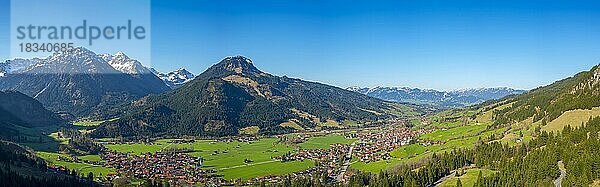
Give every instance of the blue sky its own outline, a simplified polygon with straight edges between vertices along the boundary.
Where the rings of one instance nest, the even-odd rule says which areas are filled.
[[[600,4],[590,1],[377,1],[201,1],[194,0],[183,1],[153,0],[151,4],[152,35],[151,46],[152,65],[163,72],[183,67],[198,74],[227,55],[243,55],[253,59],[259,69],[277,75],[285,75],[344,87],[351,86],[403,86],[449,90],[463,88],[507,86],[528,89],[543,85],[588,69],[600,62]],[[0,0],[0,58],[5,59],[9,56],[9,17],[7,0]]]

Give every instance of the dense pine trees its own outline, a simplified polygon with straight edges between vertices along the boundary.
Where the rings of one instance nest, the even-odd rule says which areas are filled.
[[[600,106],[600,80],[594,75],[599,72],[597,65],[589,71],[582,72],[577,74],[572,77],[558,81],[550,85],[538,88],[517,96],[507,98],[502,102],[507,103],[512,103],[510,107],[505,108],[501,110],[497,110],[493,112],[494,124],[496,126],[506,125],[515,122],[523,121],[528,118],[532,117],[534,121],[544,120],[551,121],[559,116],[566,111],[576,109],[590,109],[594,107]]]
[[[52,187],[91,186],[99,186],[89,178],[93,178],[93,175],[85,179],[74,171],[65,173],[57,171],[48,170],[45,161],[35,156],[35,154],[28,150],[14,143],[4,141],[0,141],[0,186],[15,187],[39,186],[41,187],[48,186]]]

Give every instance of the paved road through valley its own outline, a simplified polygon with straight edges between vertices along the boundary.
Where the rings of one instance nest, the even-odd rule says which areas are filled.
[[[340,172],[336,178],[336,179],[339,183],[343,178],[344,175],[348,168],[350,164],[350,162],[352,158],[352,154],[355,144],[356,146],[356,141],[350,145],[349,151],[344,159],[345,159],[343,166],[341,168]]]

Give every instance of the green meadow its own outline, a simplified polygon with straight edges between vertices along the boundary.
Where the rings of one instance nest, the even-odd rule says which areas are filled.
[[[472,136],[477,134],[485,130],[487,126],[486,125],[478,124],[475,124],[471,125],[461,126],[444,130],[444,129],[437,130],[434,132],[426,134],[421,135],[420,139],[426,140],[447,141],[453,139]]]
[[[91,126],[97,126],[101,124],[102,123],[106,122],[115,121],[119,119],[120,118],[114,118],[112,119],[96,121],[83,121],[73,122],[73,125],[76,126],[86,127]]]
[[[109,149],[120,152],[137,154],[141,154],[149,152],[157,152],[163,149],[172,148],[183,148],[193,150],[189,155],[203,157],[204,161],[204,167],[207,169],[215,169],[227,179],[233,179],[237,178],[246,179],[262,176],[269,175],[288,174],[294,172],[303,170],[314,166],[313,162],[308,160],[301,162],[287,162],[283,163],[272,159],[273,157],[282,155],[286,153],[296,151],[293,147],[285,144],[279,143],[277,138],[264,138],[257,141],[247,142],[240,142],[236,141],[228,142],[224,142],[209,140],[202,140],[191,143],[186,143],[178,144],[170,143],[168,139],[159,140],[150,145],[142,144],[128,144],[106,145]],[[247,164],[244,160],[251,160]]]
[[[550,131],[557,132],[561,130],[568,125],[572,127],[578,127],[587,122],[591,117],[595,117],[600,116],[600,107],[595,107],[590,110],[584,110],[582,109],[566,111],[561,115],[557,118],[547,123],[547,125],[542,127],[542,130],[546,131]]]
[[[324,136],[311,137],[308,140],[304,142],[299,144],[300,149],[329,149],[331,144],[350,144],[355,141],[357,140],[355,139],[346,139],[344,136],[340,135],[328,135]]]
[[[391,152],[390,155],[397,158],[411,158],[419,155],[424,153],[426,150],[426,149],[423,145],[417,144],[409,144],[411,145],[403,146]]]
[[[78,173],[86,175],[91,172],[96,176],[100,175],[105,176],[109,173],[114,173],[117,171],[114,169],[96,165],[89,164],[81,162],[75,162],[59,161],[57,160],[58,156],[71,157],[65,154],[42,152],[37,152],[37,155],[51,164],[68,168],[68,169],[77,171]],[[85,156],[79,157],[80,159],[93,161],[94,160],[100,160],[99,155],[89,155]]]
[[[441,183],[436,186],[441,187],[452,187],[456,186],[458,178],[460,178],[462,186],[467,187],[472,187],[476,183],[480,170],[481,172],[483,177],[486,177],[491,175],[495,172],[494,171],[486,169],[480,169],[474,168],[476,169],[470,169],[462,171],[465,173],[460,176],[456,176],[448,179]]]
[[[259,176],[274,175],[279,175],[288,174],[295,171],[299,171],[314,167],[314,162],[311,160],[306,160],[302,161],[284,162],[276,161],[272,161],[253,164],[243,165],[239,167],[226,168],[219,170],[218,174],[223,174],[225,179],[235,179],[239,178],[245,180]]]

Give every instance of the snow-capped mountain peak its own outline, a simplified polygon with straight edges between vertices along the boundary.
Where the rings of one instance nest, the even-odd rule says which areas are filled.
[[[188,80],[194,78],[194,75],[185,69],[184,68],[180,68],[175,71],[168,73],[168,75],[173,76],[171,77],[184,80]]]
[[[106,54],[97,55],[103,59],[115,69],[121,72],[132,75],[147,74],[151,73],[152,72],[145,67],[138,61],[129,57],[122,52],[118,52],[114,55]]]
[[[72,73],[76,74],[81,73],[110,73],[108,74],[123,73],[128,74],[133,76],[137,76],[143,74],[152,74],[152,72],[145,67],[138,61],[131,58],[122,52],[118,52],[113,55],[109,54],[97,54],[83,47],[77,47],[65,52],[59,53],[55,53],[45,58],[19,59],[8,60],[4,62],[0,62],[0,72],[2,76],[5,76],[14,73]]]
[[[183,68],[180,68],[174,71],[166,73],[161,73],[154,69],[155,68],[150,68],[149,71],[153,73],[165,82],[169,87],[174,88],[178,87],[182,85],[195,78],[195,75]]]
[[[162,80],[152,74],[147,74],[132,76],[119,71],[109,64],[107,60],[120,64],[130,63],[141,66],[138,62],[132,60],[124,55],[99,55],[84,48],[75,48],[59,53],[55,53],[43,59],[14,59],[0,64],[10,71],[0,79],[0,86],[2,90],[15,90],[34,98],[53,111],[60,111],[78,117],[93,115],[98,110],[106,109],[107,105],[114,105],[124,102],[129,102],[147,95],[160,93],[169,89]]]
[[[30,66],[39,63],[43,61],[43,59],[38,58],[34,58],[32,59],[20,59],[6,60],[5,62],[1,62],[0,65],[0,76],[3,76],[7,74],[24,70]]]
[[[125,52],[119,51],[113,56],[121,57],[130,58],[128,56],[123,53]]]
[[[27,59],[23,61],[30,61],[30,63],[22,63],[27,66],[16,73],[25,73],[34,74],[38,73],[47,74],[61,74],[65,73],[72,74],[85,74],[89,73],[100,74],[110,74],[119,73],[95,53],[83,47],[78,47],[61,53],[55,53],[43,59]],[[16,59],[13,62],[20,59]]]

